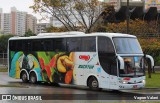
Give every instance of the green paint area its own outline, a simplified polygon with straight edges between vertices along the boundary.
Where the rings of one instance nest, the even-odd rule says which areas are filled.
[[[93,69],[94,67],[94,65],[79,65],[78,68],[87,69]]]
[[[146,73],[146,83],[145,87],[150,88],[160,88],[160,72],[155,72],[157,73],[152,73],[151,76],[151,78],[148,78],[148,73]]]

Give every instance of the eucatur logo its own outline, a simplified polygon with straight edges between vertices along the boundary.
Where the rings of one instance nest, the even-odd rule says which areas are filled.
[[[91,58],[90,57],[89,55],[80,55],[79,58],[80,59],[87,61]]]

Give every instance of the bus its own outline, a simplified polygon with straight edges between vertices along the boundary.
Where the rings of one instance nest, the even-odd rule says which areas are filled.
[[[154,65],[154,61],[152,57],[148,55],[143,54],[141,47],[136,37],[132,35],[127,34],[115,33],[94,33],[86,34],[82,32],[75,32],[71,32],[53,33],[42,33],[36,36],[24,37],[13,37],[9,39],[8,44],[8,75],[13,78],[22,79],[22,82],[28,82],[32,83],[45,82],[59,84],[65,84],[76,85],[87,86],[92,89],[109,89],[114,90],[137,89],[145,87],[145,58],[149,58],[151,62],[152,68]]]

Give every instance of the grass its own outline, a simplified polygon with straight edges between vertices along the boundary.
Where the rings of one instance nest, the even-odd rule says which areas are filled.
[[[0,68],[0,72],[8,72],[8,69],[6,68]]]
[[[14,87],[17,88],[15,87],[20,88],[29,88],[27,86],[19,85],[0,85],[0,87]]]
[[[160,72],[155,72],[157,73],[152,73],[151,76],[151,78],[148,78],[148,73],[146,73],[146,86],[144,87],[151,88],[160,88]]]

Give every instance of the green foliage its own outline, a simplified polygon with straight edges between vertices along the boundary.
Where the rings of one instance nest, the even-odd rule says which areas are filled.
[[[69,31],[64,27],[55,27],[51,26],[45,29],[47,30],[45,31],[50,32],[62,32]]]
[[[77,2],[74,7],[75,9],[75,10],[79,11],[83,11],[85,8],[85,4],[82,2]]]
[[[145,54],[149,54],[149,55],[153,56],[155,63],[155,65],[160,65],[160,39],[156,38],[139,38],[139,41],[143,50],[143,51]]]
[[[34,34],[29,28],[25,33],[26,34],[23,36],[27,37],[32,36],[36,36],[36,34]]]
[[[144,36],[144,35],[157,33],[157,29],[156,25],[157,26],[155,21],[152,21],[148,22],[141,20],[137,19],[135,20],[130,20],[129,29],[129,34],[136,35]],[[126,33],[127,30],[126,29],[127,22],[125,20],[124,22],[116,23],[110,23],[106,25],[106,31],[109,32],[115,32]]]
[[[160,78],[160,72],[155,72],[157,73],[152,73],[152,78],[148,78],[148,75],[146,75],[146,83],[145,87],[150,88],[159,88],[160,86],[160,80],[159,82]],[[146,74],[148,74],[147,72]]]
[[[4,52],[6,53],[7,52],[8,40],[10,37],[13,37],[13,35],[1,35],[0,38],[0,51],[1,53]]]
[[[101,14],[100,17],[101,15],[101,19],[99,21],[101,20],[101,22],[97,22],[94,27],[92,31],[93,32],[104,32],[108,31],[107,28],[110,22],[111,23],[112,23],[116,21],[115,15],[115,11],[114,6],[106,5],[105,5],[104,9],[105,8]],[[110,31],[113,32],[115,31]],[[110,27],[112,27],[111,25]]]
[[[99,21],[101,22],[103,18],[104,15],[100,15],[107,10],[104,9],[109,6],[108,5],[108,4],[104,2],[99,2],[99,0],[34,0],[34,4],[29,8],[32,8],[34,12],[39,13],[42,15],[42,18],[46,18],[49,17],[45,15],[50,15],[50,16],[55,18],[60,22],[62,23],[65,28],[69,31],[77,31],[92,32],[92,31],[95,27],[95,26]],[[99,23],[100,26],[103,23]]]

